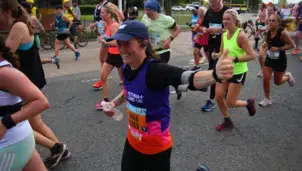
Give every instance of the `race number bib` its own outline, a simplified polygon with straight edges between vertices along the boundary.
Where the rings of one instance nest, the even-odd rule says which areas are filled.
[[[222,24],[213,23],[209,23],[209,28],[217,28],[221,29],[222,28]],[[220,35],[222,33],[216,33],[216,35]]]
[[[161,48],[161,44],[160,35],[158,34],[151,34],[149,37],[150,44],[151,44],[153,48],[158,49],[156,48]]]
[[[267,52],[267,56],[271,59],[275,59],[273,60],[279,59],[280,52],[272,52],[268,50]]]
[[[143,133],[147,132],[148,131],[146,125],[146,109],[140,108],[134,106],[129,103],[127,104],[128,116],[128,121],[129,125],[128,125],[132,136],[136,139],[140,141],[142,140]]]

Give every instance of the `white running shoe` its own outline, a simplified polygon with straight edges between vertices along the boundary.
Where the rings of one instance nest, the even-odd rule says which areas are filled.
[[[286,72],[285,75],[289,76],[289,80],[288,81],[289,85],[293,87],[295,83],[295,79],[294,78],[290,72]]]
[[[259,71],[257,75],[258,77],[262,77],[263,75],[262,71]]]
[[[259,104],[259,106],[264,107],[271,105],[272,105],[272,103],[271,99],[266,99],[262,100]]]

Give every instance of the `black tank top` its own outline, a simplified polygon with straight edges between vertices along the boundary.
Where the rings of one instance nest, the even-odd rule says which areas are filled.
[[[281,34],[283,30],[283,28],[278,28],[277,32],[275,36],[276,37],[271,38],[271,30],[269,30],[266,38],[266,41],[268,45],[268,48],[275,47],[280,47],[278,48],[285,46],[285,41],[284,43],[281,39]],[[286,52],[284,51],[280,51],[279,60],[283,60],[285,59],[286,61]]]
[[[20,63],[20,68],[19,70],[25,74],[29,79],[34,84],[40,89],[42,89],[47,83],[45,77],[44,71],[42,65],[39,53],[39,49],[38,48],[35,40],[33,40],[33,44],[31,48],[27,50],[23,50],[17,49],[16,54],[18,55]],[[14,24],[18,22],[17,20]]]

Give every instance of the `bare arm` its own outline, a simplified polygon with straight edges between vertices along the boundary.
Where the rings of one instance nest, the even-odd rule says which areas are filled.
[[[120,94],[116,97],[113,99],[112,103],[114,107],[117,107],[122,104],[126,102],[126,99],[124,95],[124,94],[123,90],[121,93],[120,91]]]
[[[112,8],[113,8],[115,12],[119,17],[122,22],[125,18],[123,12],[114,4],[110,2],[107,4],[107,5]]]
[[[244,50],[245,52],[245,54],[244,55],[239,57],[238,55],[238,58],[239,62],[246,62],[251,60],[255,60],[256,59],[256,55],[247,37],[243,31],[242,30],[239,34],[239,36],[237,38],[237,42],[238,46]],[[236,59],[234,58],[233,58],[234,60]]]
[[[186,71],[182,73],[181,80],[182,85],[178,86],[178,90],[182,91],[186,91],[188,87],[190,90],[194,90],[203,88],[216,83],[217,81],[220,82],[227,80],[228,80],[233,77],[233,63],[231,57],[228,57],[229,49],[226,49],[221,56],[218,61],[214,70],[208,71],[199,71],[195,73],[193,72],[195,71]]]
[[[177,23],[175,27],[172,31],[172,35],[170,35],[174,38],[176,38],[178,36],[181,31],[180,27]]]
[[[21,43],[21,42],[24,37],[24,25],[26,24],[19,22],[15,24],[14,24],[12,28],[9,33],[8,37],[6,41],[6,47],[10,48],[11,50],[11,52],[15,53]]]
[[[32,20],[36,23],[41,31],[45,32],[45,30],[43,26],[39,20],[34,16],[32,16]]]
[[[284,51],[289,50],[293,48],[294,48],[294,43],[292,39],[290,37],[287,32],[283,31],[282,30],[281,36],[281,40],[285,42],[285,46],[281,47],[280,48],[281,51]]]
[[[207,87],[216,83],[216,81],[212,75],[213,71],[214,70],[211,70],[207,71],[200,71],[198,72],[194,75],[193,84],[196,89],[201,89],[205,87]]]
[[[0,79],[1,77],[0,88],[3,89],[8,90],[10,93],[20,97],[25,100],[29,102],[28,103],[27,107],[11,115],[12,118],[15,123],[18,123],[31,118],[34,116],[39,114],[48,108],[49,108],[49,104],[47,99],[46,98],[37,87],[33,84],[31,82],[24,74],[17,70],[13,68],[7,67],[2,67],[0,70]],[[2,124],[1,121],[0,124]]]

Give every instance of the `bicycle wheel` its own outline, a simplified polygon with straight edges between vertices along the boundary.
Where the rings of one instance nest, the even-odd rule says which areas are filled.
[[[40,45],[43,49],[48,50],[50,50],[54,48],[54,42],[55,40],[53,35],[51,34],[53,33],[47,32],[44,33],[40,35],[42,35],[41,37],[42,41],[41,39],[41,45]]]
[[[78,37],[78,41],[77,44],[81,47],[85,47],[88,43],[88,37],[86,32],[85,31],[81,31]]]
[[[252,26],[248,25],[247,25],[244,31],[245,33],[248,37],[249,39],[253,34],[253,30]]]

